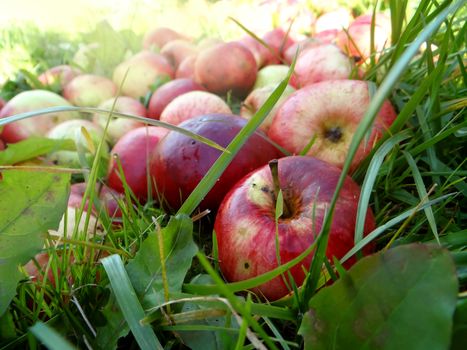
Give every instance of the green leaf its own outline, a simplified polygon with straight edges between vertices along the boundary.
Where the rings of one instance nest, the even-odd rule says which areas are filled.
[[[0,152],[0,165],[11,165],[56,151],[63,150],[68,150],[72,151],[76,149],[73,141],[69,140],[57,140],[40,137],[32,137],[23,141],[9,145],[6,149]]]
[[[26,172],[13,170],[2,172],[3,179],[0,183],[0,309],[0,316],[4,313],[16,291],[16,286],[22,276],[18,268],[32,258],[43,247],[45,235],[49,229],[57,229],[62,216],[66,208],[70,187],[70,175],[64,173]]]
[[[144,350],[147,349],[164,349],[150,326],[140,324],[140,320],[144,317],[144,312],[143,308],[140,304],[124,266],[120,256],[115,254],[101,260],[105,270],[109,278],[111,287],[116,299],[118,305],[140,348]]]
[[[192,238],[193,226],[191,218],[187,215],[179,214],[171,218],[167,226],[158,232],[151,232],[142,244],[135,258],[129,262],[126,268],[135,289],[140,296],[143,296],[145,306],[154,307],[159,305],[165,302],[165,291],[169,294],[181,292],[183,282],[187,273],[191,266],[192,260],[198,249]],[[160,241],[158,235],[162,236],[164,259],[161,259]],[[163,274],[163,263],[165,267],[166,274]]]
[[[454,323],[452,336],[451,349],[454,350],[461,350],[465,348],[467,331],[467,299],[465,298],[458,301],[457,307],[454,316]]]
[[[34,326],[30,328],[31,333],[43,343],[48,349],[53,350],[71,350],[75,349],[65,338],[56,331],[45,324],[39,321]]]
[[[305,314],[299,333],[304,337],[305,349],[371,349],[426,350],[447,349],[450,343],[453,321],[453,315],[456,307],[458,284],[453,261],[448,251],[433,245],[412,244],[402,246],[364,258],[357,263],[349,272],[333,285],[317,293],[309,302],[310,310]]]

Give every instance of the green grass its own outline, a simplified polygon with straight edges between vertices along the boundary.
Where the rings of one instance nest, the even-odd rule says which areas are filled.
[[[97,215],[108,235],[87,237],[76,229],[60,242],[49,235],[44,248],[51,256],[42,280],[32,281],[24,277],[18,284],[16,293],[5,314],[0,316],[0,348],[38,348],[40,342],[47,347],[110,348],[179,348],[200,346],[200,341],[223,348],[247,349],[251,348],[292,349],[303,347],[303,339],[298,333],[302,318],[309,309],[309,301],[326,283],[323,264],[331,265],[324,259],[328,233],[332,217],[332,204],[318,241],[296,259],[254,279],[233,283],[224,282],[218,269],[216,247],[212,240],[212,214],[192,223],[188,218],[242,145],[269,112],[285,86],[285,80],[263,107],[228,147],[174,217],[151,202],[144,204],[135,203],[131,191],[126,187],[124,196],[119,202],[123,214],[120,226],[111,225],[112,220],[104,210]],[[345,164],[340,186],[348,169],[357,145],[364,137],[383,100],[388,97],[398,109],[398,117],[388,132],[361,166],[351,175],[362,187],[355,233],[355,248],[342,259],[341,264],[352,256],[361,257],[361,249],[370,242],[382,250],[414,242],[425,242],[447,247],[453,258],[459,283],[458,307],[455,316],[455,329],[465,329],[465,305],[467,282],[467,233],[467,163],[467,112],[467,53],[465,44],[467,12],[462,1],[420,1],[415,8],[414,2],[390,0],[378,3],[376,8],[390,8],[393,28],[393,44],[379,60],[368,60],[366,77],[377,84],[370,107],[353,140],[350,155]],[[47,67],[69,61],[81,42],[92,42],[97,33],[72,38],[52,31],[44,38],[33,26],[0,30],[0,52],[15,58],[2,74],[11,79],[3,86],[2,96],[9,98],[19,91],[34,87],[34,82],[24,72],[17,75],[19,66],[34,76]],[[266,303],[244,291],[284,273],[315,249],[315,257],[304,285],[295,296],[272,303]],[[101,25],[100,42],[106,45],[96,55],[96,63],[88,69],[108,74],[121,57],[138,46],[134,44],[141,36]],[[99,180],[97,172],[101,159],[96,157],[90,171],[85,173],[87,184],[85,199],[98,203]],[[377,229],[363,238],[363,223],[368,206],[376,213]],[[374,3],[356,0],[353,6],[356,13],[372,12]],[[90,213],[84,213],[84,201],[77,214],[86,216],[86,226],[90,225]],[[48,270],[54,275],[55,285],[48,282]],[[461,336],[453,331],[453,338],[462,340]],[[210,35],[213,28],[205,28],[205,34]],[[427,43],[425,51],[419,49],[422,43]],[[405,7],[408,15],[400,16]],[[103,139],[96,149],[98,155]],[[333,202],[338,198],[338,186]],[[338,263],[337,271],[344,274]],[[170,265],[174,260],[179,268]],[[154,282],[153,275],[161,278]]]

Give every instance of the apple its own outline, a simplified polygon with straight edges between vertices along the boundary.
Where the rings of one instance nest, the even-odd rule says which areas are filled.
[[[299,154],[309,143],[314,136],[315,140],[307,155],[316,157],[342,168],[347,155],[351,140],[370,103],[370,94],[368,82],[356,80],[329,80],[306,86],[292,94],[278,109],[268,133],[268,137],[293,154]],[[375,143],[392,123],[396,117],[394,109],[389,101],[385,101],[371,129],[371,133],[360,145],[351,165],[351,171],[355,169],[370,151]]]
[[[339,30],[335,29],[331,29],[323,31],[322,31],[313,35],[313,39],[317,40],[323,43],[324,44],[336,44],[338,36],[340,32]]]
[[[337,30],[339,31],[345,28],[348,28],[352,20],[352,15],[347,9],[343,8],[338,8],[338,9],[324,13],[316,19],[313,25],[313,32],[315,35],[322,32],[332,30]]]
[[[188,92],[197,90],[202,91],[207,90],[202,86],[191,79],[187,78],[180,78],[168,82],[157,89],[153,94],[149,102],[147,114],[149,118],[155,119],[159,119],[162,112],[165,108],[172,100],[178,96]]]
[[[88,120],[80,120],[76,119],[63,122],[57,125],[47,133],[47,137],[54,139],[69,139],[74,141],[77,147],[77,151],[73,151],[63,150],[54,152],[48,155],[49,160],[61,166],[72,168],[81,168],[84,166],[81,163],[79,153],[83,153],[87,164],[85,166],[91,168],[95,156],[90,148],[91,146],[97,150],[97,145],[104,136],[102,128]],[[98,172],[98,176],[102,177],[106,172],[108,160],[108,147],[106,142],[104,142],[100,155],[101,159]],[[87,131],[92,141],[93,145],[88,145],[89,141],[83,133],[83,127]]]
[[[332,44],[324,44],[317,46],[308,48],[297,58],[293,76],[291,79],[290,84],[296,88],[300,88],[321,81],[326,80],[349,79],[353,69],[352,60],[346,55],[336,46]]]
[[[150,162],[150,173],[156,184],[155,197],[161,196],[173,210],[178,209],[183,202],[187,198],[220,155],[221,151],[201,143],[175,131],[170,131],[159,143]],[[217,182],[200,204],[201,209],[216,210],[222,199],[229,189],[243,176],[254,169],[265,164],[272,159],[282,156],[280,152],[266,140],[263,134],[257,132],[250,137],[231,163],[220,177]],[[190,119],[180,124],[180,127],[212,140],[225,148],[230,142],[245,125],[247,121],[235,115],[223,114],[211,114]]]
[[[0,133],[0,138],[7,143],[15,143],[25,139],[31,136],[43,136],[56,125],[61,122],[67,120],[80,118],[79,112],[55,112],[40,116],[26,119],[7,124]],[[69,102],[61,96],[48,90],[29,90],[20,93],[7,102],[0,112],[0,118],[3,118],[21,113],[30,112],[51,107],[72,106]]]
[[[298,57],[305,51],[309,48],[310,48],[322,45],[323,43],[322,41],[314,38],[308,38],[303,40],[302,40],[295,43],[289,47],[285,50],[284,55],[284,60],[287,64],[291,64],[296,54],[298,53]]]
[[[257,68],[256,62],[252,53],[242,45],[236,42],[228,42],[230,43],[220,44],[207,49],[198,54],[195,64],[195,81],[206,87],[207,90],[218,95],[224,95],[230,92],[235,96],[241,98],[246,96],[252,88],[256,80]]]
[[[269,85],[278,84],[284,79],[285,79],[287,75],[289,70],[289,66],[285,65],[270,65],[260,69],[257,74],[257,78],[255,83],[253,89],[261,88]]]
[[[265,102],[275,89],[276,89],[277,85],[269,85],[264,87],[253,90],[247,97],[241,106],[240,113],[240,117],[247,119],[251,119],[253,116]],[[275,114],[280,106],[295,90],[291,85],[287,85],[287,86],[283,93],[273,108],[260,126],[260,129],[266,133],[267,133],[269,129]]]
[[[268,48],[267,48],[257,40],[253,37],[246,35],[237,42],[245,47],[252,53],[255,60],[258,68],[264,67],[267,59],[274,54],[270,52]],[[280,60],[275,60],[276,64],[280,62]],[[272,57],[269,61],[273,61]]]
[[[38,76],[38,80],[44,85],[55,89],[60,92],[71,80],[81,74],[82,74],[81,70],[80,70],[69,65],[59,65],[51,68],[47,70]]]
[[[160,120],[172,124],[177,125],[184,121],[201,115],[215,113],[228,114],[232,113],[231,109],[223,99],[215,94],[204,91],[190,91],[175,98],[165,107],[160,116]]]
[[[216,217],[214,227],[218,245],[219,266],[225,279],[230,282],[242,281],[263,274],[279,266],[276,254],[276,203],[277,195],[274,190],[275,185],[269,166],[265,165],[247,175],[233,187],[223,200]],[[328,209],[341,172],[339,168],[320,160],[311,157],[294,156],[278,159],[278,181],[284,197],[284,214],[277,220],[278,247],[281,265],[286,263],[298,256],[312,244],[320,232],[325,214]],[[332,262],[333,257],[342,258],[354,245],[354,233],[360,188],[351,178],[347,176],[335,208],[325,256]],[[288,294],[290,290],[284,282],[283,277],[279,276],[253,289],[255,293],[269,300],[276,300]],[[304,270],[309,270],[313,257],[313,253],[289,270],[297,286],[303,283],[305,276]],[[364,236],[375,228],[375,221],[372,212],[368,209],[364,228]],[[370,253],[373,247],[367,246],[363,253]],[[346,268],[355,261],[347,261]],[[290,282],[288,274],[284,273],[284,277]]]
[[[277,28],[266,33],[262,38],[265,43],[274,51],[275,55],[272,55],[268,49],[269,55],[266,56],[264,64],[267,65],[280,63],[280,60],[278,60],[278,57],[283,58],[286,50],[296,42],[290,37],[289,33],[287,33],[281,28]]]
[[[206,37],[202,39],[197,43],[198,52],[202,51],[211,47],[224,43],[223,39],[210,37]]]
[[[175,70],[176,70],[182,61],[186,58],[192,55],[196,55],[198,51],[197,46],[185,40],[177,39],[179,40],[174,40],[169,42],[163,46],[160,52],[171,64]]]
[[[4,99],[0,97],[0,111],[1,111],[6,103]]]
[[[340,32],[337,38],[337,45],[350,56],[356,58],[357,63],[365,63],[371,55],[371,39],[372,15],[363,15],[356,18],[351,24],[346,32]],[[391,23],[389,18],[383,14],[379,13],[375,15],[374,36],[374,47],[376,54],[375,58],[377,59],[385,48],[390,47],[391,42]]]
[[[4,150],[5,149],[5,145],[3,141],[3,140],[0,139],[0,151]]]
[[[63,96],[74,105],[82,107],[96,107],[101,103],[115,96],[118,92],[118,88],[112,80],[102,76],[91,74],[83,74],[75,77],[64,87]]]
[[[145,200],[148,196],[148,169],[147,164],[156,146],[163,137],[169,132],[167,128],[147,126],[131,130],[122,137],[115,145],[112,150],[107,182],[109,187],[120,193],[124,193],[124,189],[116,157],[117,155],[119,160],[128,186],[138,199]],[[149,184],[151,182],[149,177]]]
[[[124,198],[122,194],[115,190],[104,184],[96,184],[95,192],[102,209],[105,210],[110,218],[122,218],[122,213],[118,201]],[[68,208],[76,209],[80,207],[84,199],[87,183],[83,182],[71,184],[70,196],[68,202]],[[92,215],[96,216],[99,214],[97,209],[93,203],[92,210]],[[89,211],[89,203],[87,199],[84,207],[84,211]]]
[[[136,99],[126,96],[121,96],[117,98],[111,98],[102,102],[97,108],[107,110],[110,112],[112,109],[116,112],[138,116],[145,117],[147,113],[146,109],[142,103]],[[118,117],[111,117],[107,131],[107,138],[110,144],[114,145],[120,137],[130,130],[140,127],[144,125],[142,122],[128,118]],[[108,117],[108,114],[96,114],[93,115],[93,121],[104,129],[106,125]]]
[[[154,49],[160,49],[166,44],[171,41],[179,39],[185,40],[189,40],[188,37],[169,28],[163,27],[158,27],[148,32],[144,35],[143,42],[143,47],[145,50]]]
[[[116,85],[120,87],[123,95],[129,96],[137,99],[146,95],[151,89],[151,85],[155,83],[158,78],[167,78],[172,79],[174,75],[174,71],[172,66],[164,56],[148,51],[141,51],[118,65],[113,72],[113,80]]]
[[[195,78],[195,64],[197,56],[198,55],[193,55],[186,57],[179,65],[175,73],[175,77],[176,79],[187,78],[194,80]]]

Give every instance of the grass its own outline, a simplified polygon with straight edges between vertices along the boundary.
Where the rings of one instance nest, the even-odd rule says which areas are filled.
[[[200,341],[226,348],[303,348],[303,340],[297,333],[310,300],[325,283],[322,269],[332,213],[331,206],[319,240],[298,258],[266,274],[247,281],[227,283],[223,280],[217,265],[216,247],[211,238],[213,215],[192,222],[190,216],[246,139],[256,128],[281,94],[285,81],[230,145],[174,217],[152,203],[135,204],[129,189],[119,201],[123,214],[120,226],[111,225],[112,220],[105,211],[99,211],[98,216],[108,235],[85,238],[76,228],[62,243],[49,236],[44,249],[52,256],[45,269],[54,275],[55,285],[51,284],[46,271],[42,280],[32,281],[25,278],[18,284],[16,294],[7,311],[0,318],[0,348],[38,348],[40,342],[51,348],[55,346],[103,349],[117,347],[166,348],[201,347]],[[467,204],[466,123],[467,85],[465,36],[467,32],[466,11],[461,1],[420,1],[415,8],[414,2],[392,0],[378,3],[377,8],[390,8],[393,28],[393,44],[380,59],[368,60],[365,76],[377,85],[370,107],[353,140],[353,150],[366,133],[384,99],[389,98],[399,111],[396,121],[365,162],[351,175],[362,187],[355,236],[356,247],[342,259],[342,263],[371,242],[382,250],[413,242],[429,242],[447,247],[454,259],[460,285],[456,320],[465,319],[465,295],[467,281],[465,249],[467,245]],[[12,62],[3,75],[11,79],[3,85],[2,96],[9,98],[20,90],[34,87],[32,82],[25,73],[17,75],[18,66],[34,75],[46,67],[68,60],[84,40],[90,42],[93,37],[85,35],[74,37],[55,32],[48,33],[45,49],[43,37],[32,26],[1,31],[0,51],[12,57],[26,57]],[[316,254],[306,282],[297,295],[271,304],[262,302],[252,294],[245,295],[244,291],[282,274],[315,248]],[[103,26],[105,34],[99,39],[106,46],[110,38],[130,38],[102,48],[96,56],[106,61],[91,68],[108,74],[109,68],[130,50],[141,33],[131,34]],[[97,201],[100,180],[96,174],[100,160],[97,156],[86,178],[88,184],[85,196],[92,202]],[[375,212],[378,229],[363,239],[363,221],[368,206]],[[354,6],[356,13],[371,12],[374,4],[358,0]],[[208,36],[213,34],[215,22],[206,21],[202,33]],[[86,216],[86,226],[90,224],[90,213],[84,213],[84,201],[77,216]],[[350,166],[352,151],[343,170],[342,181]],[[194,17],[201,9],[194,10],[194,1],[187,5]],[[108,57],[109,50],[116,51],[116,57]],[[426,43],[426,49],[420,50],[421,43]],[[408,15],[400,16],[405,7]],[[203,3],[204,9],[214,5]],[[251,23],[242,17],[242,24]],[[97,155],[103,141],[96,148]]]

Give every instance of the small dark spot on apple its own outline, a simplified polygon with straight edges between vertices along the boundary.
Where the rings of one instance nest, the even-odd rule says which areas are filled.
[[[195,145],[196,143],[195,139],[194,141],[193,139],[191,142],[191,145]]]
[[[269,187],[265,186],[264,185],[261,189],[261,191],[265,193],[269,193]]]
[[[332,127],[326,129],[324,134],[326,139],[327,139],[332,142],[335,143],[339,142],[342,138],[342,131],[340,127]]]
[[[247,269],[249,269],[250,265],[249,262],[245,262],[244,264],[244,268]]]

